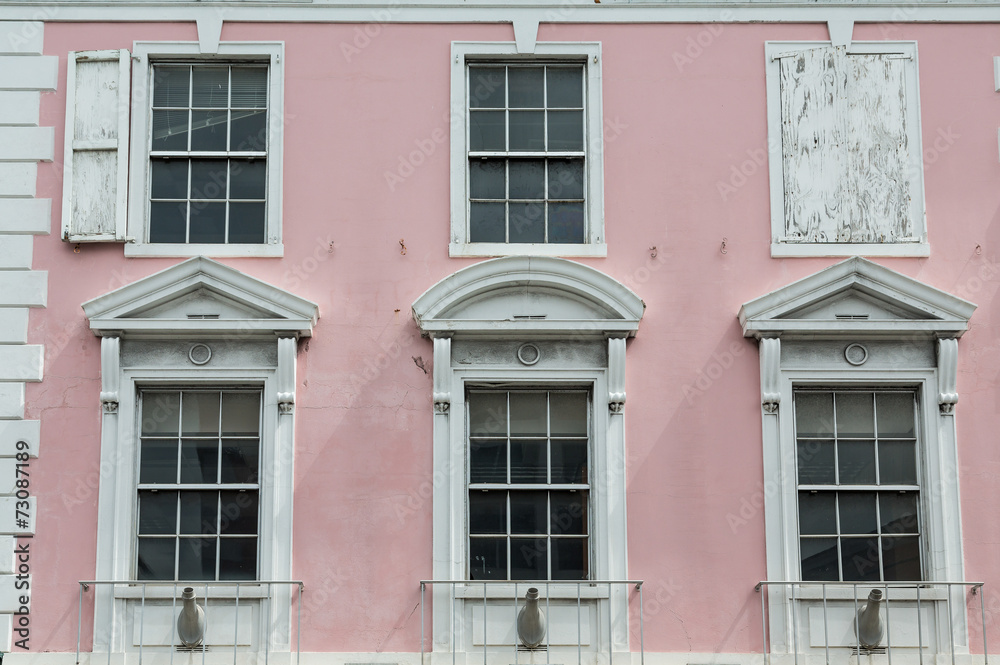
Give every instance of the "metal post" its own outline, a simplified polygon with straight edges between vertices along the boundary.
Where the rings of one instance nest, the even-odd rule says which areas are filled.
[[[450,582],[451,594],[451,610],[453,619],[452,624],[451,639],[452,637],[452,665],[455,665],[456,661],[456,623],[455,600],[455,582]]]
[[[640,630],[640,665],[644,665],[644,624],[643,607],[642,584],[640,583],[636,585],[639,593],[639,608]]]
[[[297,665],[300,665],[301,659],[301,616],[302,600],[303,584],[300,582],[298,586],[297,626],[297,650],[296,661]],[[423,590],[423,585],[421,585],[421,593]],[[423,639],[423,631],[421,634],[421,639]],[[421,613],[423,612],[423,608],[421,605]],[[421,614],[421,619],[423,619],[423,614]],[[423,665],[422,660],[420,665]]]
[[[918,659],[919,665],[923,665],[922,625],[922,619],[920,609],[920,586],[919,583],[916,587],[917,624],[918,638]]]
[[[79,665],[80,659],[80,649],[82,626],[82,602],[84,589],[85,585],[81,584],[79,592],[78,611],[78,629],[76,655],[76,665]]]
[[[609,638],[608,642],[609,652],[609,665],[613,665],[613,645],[612,622],[612,618],[610,609],[613,602],[613,590],[612,585],[609,581],[608,586],[609,594],[608,613],[608,618]]]
[[[205,600],[204,599],[205,622],[205,635],[202,642],[202,665],[204,665],[206,656],[207,646],[207,639],[209,620],[208,608],[209,596],[209,587],[207,581],[204,586]]]
[[[551,632],[551,619],[550,604],[549,600],[550,596],[550,584],[547,580],[545,585],[546,597],[546,614],[547,628],[545,633],[546,645],[546,665],[549,665],[550,661],[550,650],[551,644],[550,640]]]
[[[239,604],[240,586],[238,582],[236,586],[235,603],[234,634],[233,659],[233,665],[236,665],[237,653],[239,620],[238,616]],[[204,647],[204,640],[203,645]]]
[[[760,583],[756,586],[758,591],[761,595],[761,609],[762,615],[761,619],[762,635],[762,647],[764,654],[765,665],[770,665],[770,656],[768,644],[766,619],[765,600],[765,593],[767,590],[767,585]]]
[[[487,585],[484,581],[483,586],[483,665],[486,665],[487,661],[487,641],[488,643],[487,635],[488,631],[487,620]]]
[[[425,626],[424,611],[425,589],[425,585],[423,581],[421,581],[420,586],[420,652],[421,656],[419,664],[424,665],[425,641]],[[301,588],[300,591],[299,602],[300,612],[301,610]],[[301,628],[299,628],[299,632],[301,632]]]
[[[582,625],[581,602],[581,584],[577,583],[577,611],[578,617],[577,621],[578,627],[578,665],[582,665],[582,649],[581,645],[582,641]]]
[[[140,619],[140,634],[139,657],[139,665],[141,665],[144,640],[143,634],[144,632],[145,597],[146,591],[146,584],[142,584],[141,614]],[[109,652],[110,654],[110,647]]]
[[[949,641],[951,645],[951,657],[952,665],[955,665],[955,639],[953,623],[952,604],[952,596],[951,587],[950,585],[946,587],[947,591],[947,607],[949,622]]]
[[[824,635],[825,659],[826,665],[830,665],[829,650],[828,621],[827,589],[827,584],[822,584],[823,598]]]
[[[172,587],[172,608],[171,617],[177,617],[176,606],[176,597],[177,585],[175,582]],[[173,647],[173,639],[171,639],[170,660],[171,665],[172,665],[174,652],[175,650]]]
[[[793,659],[794,665],[798,665],[798,653],[797,640],[798,636],[797,625],[797,613],[795,591],[795,586],[794,582],[791,586],[791,606],[793,630]]]
[[[892,665],[891,627],[889,603],[889,595],[888,591],[889,585],[885,583],[884,587],[885,591],[884,599],[886,611],[885,631],[886,635],[888,665]]]
[[[272,593],[272,586],[270,581],[267,584],[267,599],[266,597],[267,612],[266,616],[269,624],[273,612]],[[271,638],[271,631],[266,629],[265,655],[265,665],[267,665],[269,658],[269,649]],[[239,584],[237,587],[237,594],[239,591]]]
[[[981,605],[982,628],[984,649],[984,665],[988,665],[988,656],[987,639],[984,604],[984,594],[981,585],[973,587],[973,593],[977,592],[980,597]]]
[[[860,652],[861,648],[860,643],[860,630],[858,614],[857,583],[852,586],[852,591],[854,606],[854,610],[856,637],[856,645],[859,665],[860,665]]]

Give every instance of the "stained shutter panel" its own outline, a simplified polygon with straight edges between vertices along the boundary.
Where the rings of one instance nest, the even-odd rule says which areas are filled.
[[[130,53],[126,50],[70,52],[68,63],[66,132],[65,137],[62,230],[63,239],[70,242],[125,241],[126,237],[126,221],[129,111],[130,105]]]

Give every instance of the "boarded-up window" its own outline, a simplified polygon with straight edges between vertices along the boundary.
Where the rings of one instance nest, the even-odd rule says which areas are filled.
[[[915,59],[904,53],[853,53],[842,47],[825,47],[780,54],[780,107],[784,234],[783,241],[805,243],[884,243],[919,242],[923,233],[921,169],[916,110]]]

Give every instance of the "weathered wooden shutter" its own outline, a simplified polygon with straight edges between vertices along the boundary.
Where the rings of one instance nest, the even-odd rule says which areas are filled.
[[[910,185],[905,68],[909,61],[899,54],[848,54],[845,47],[828,47],[782,56],[780,63],[785,239],[794,242],[820,242],[881,243],[914,240]]]
[[[68,69],[62,217],[62,238],[71,242],[122,241],[126,240],[127,198],[128,138],[130,98],[130,53],[126,50],[75,51],[69,54]]]

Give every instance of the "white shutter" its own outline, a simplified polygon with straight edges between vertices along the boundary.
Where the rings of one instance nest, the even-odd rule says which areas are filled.
[[[70,52],[68,63],[66,125],[65,140],[62,223],[62,239],[71,242],[122,241],[126,239],[128,144],[128,131],[130,100],[130,53],[126,50]]]

